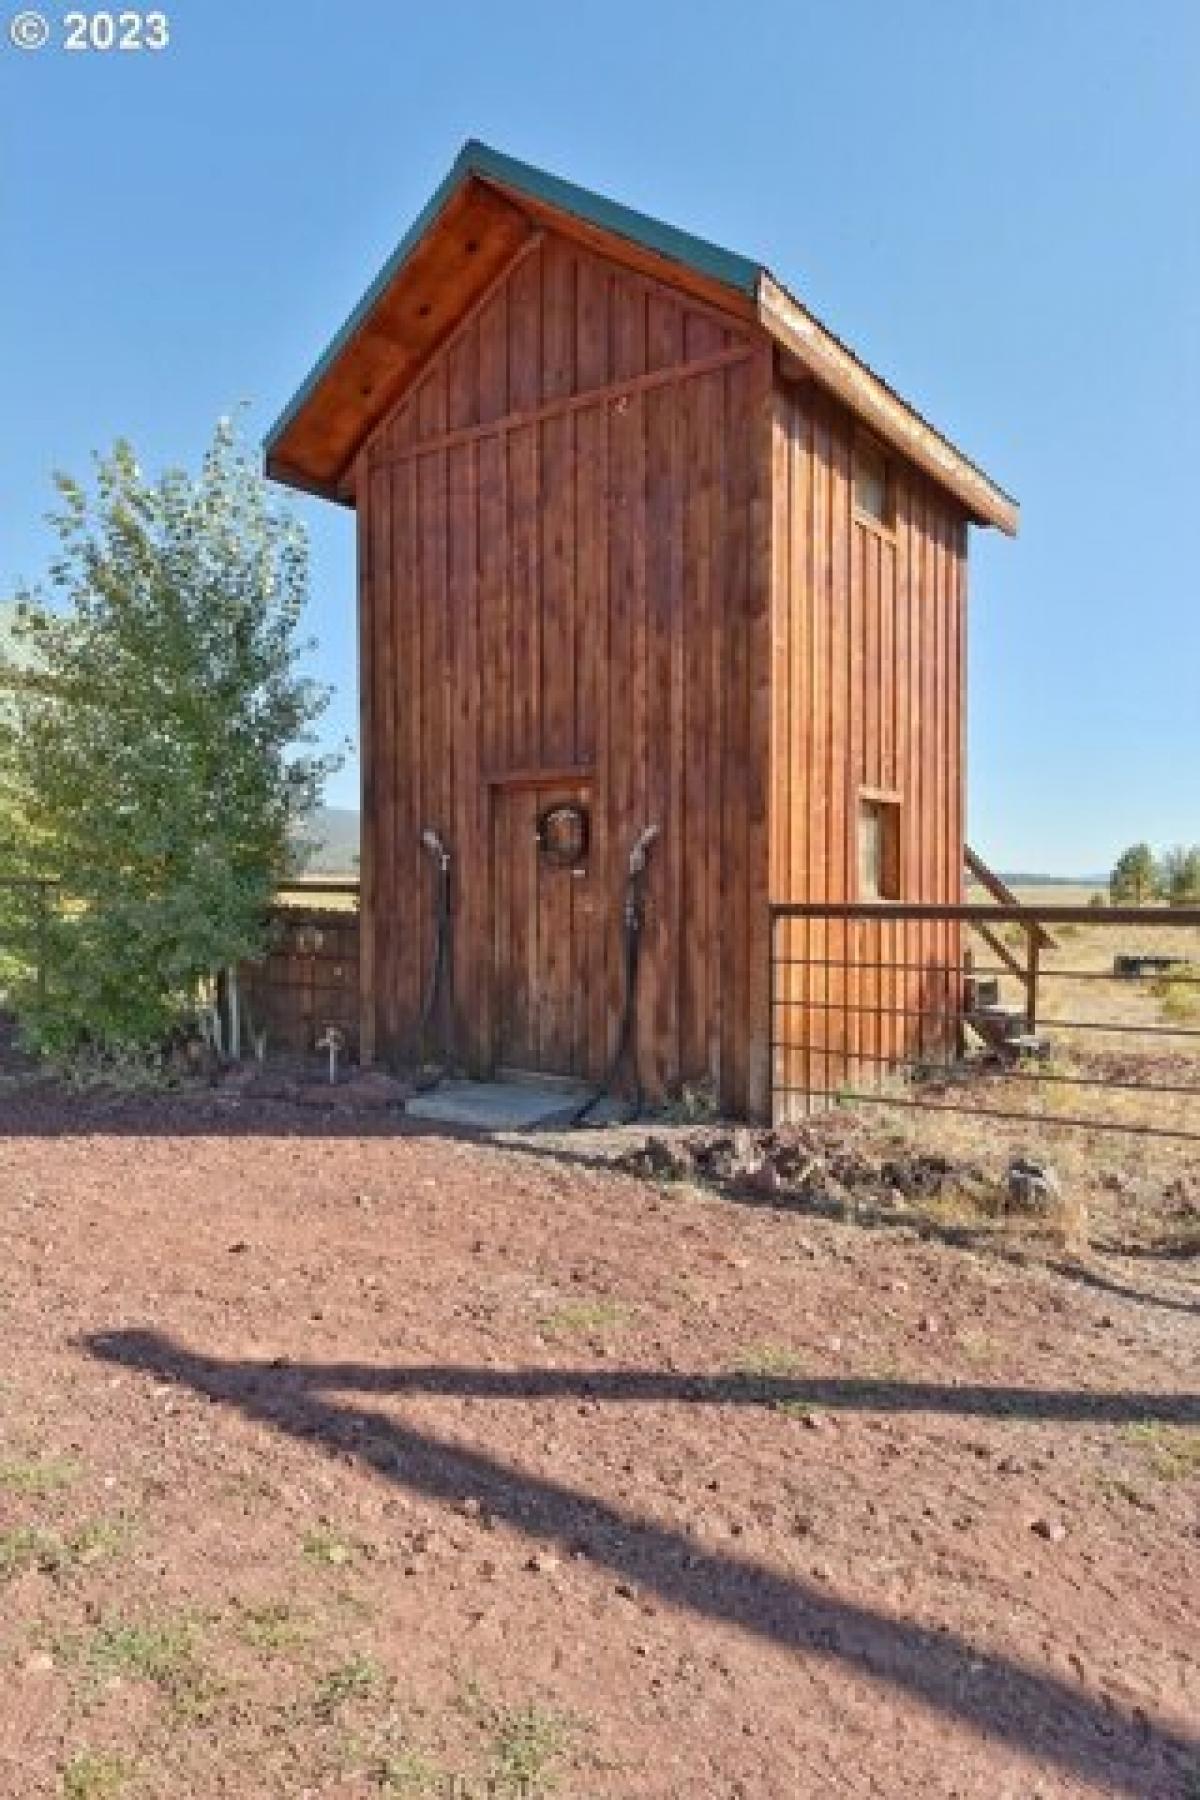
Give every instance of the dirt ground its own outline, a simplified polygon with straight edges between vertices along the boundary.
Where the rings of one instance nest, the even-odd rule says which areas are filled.
[[[485,1144],[410,1133],[391,1115],[353,1116],[223,1094],[137,1100],[14,1083],[0,1098],[0,1795],[97,1800],[223,1796],[563,1796],[567,1800],[825,1800],[825,1796],[1200,1796],[1200,1260],[1177,1252],[1196,1169],[1091,1168],[1088,1205],[1107,1208],[1097,1248],[991,1214],[949,1188],[876,1206],[781,1185],[648,1179],[611,1166],[633,1133]],[[831,1119],[810,1129],[839,1155],[914,1157],[917,1138]]]

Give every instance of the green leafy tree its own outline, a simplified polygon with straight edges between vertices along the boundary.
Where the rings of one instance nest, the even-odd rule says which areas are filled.
[[[18,609],[14,603],[0,602],[0,719],[12,716],[13,698],[12,689],[24,662],[18,634]],[[0,762],[0,877],[12,872],[23,857],[25,846],[25,834],[22,828],[10,770],[4,762]]]
[[[1179,845],[1165,851],[1161,864],[1161,881],[1163,895],[1172,906],[1200,906],[1200,845],[1187,846]]]
[[[28,934],[28,911],[30,898],[27,892],[5,883],[26,873],[27,855],[27,836],[9,771],[0,758],[0,1008],[4,1005],[10,992],[19,984],[24,967],[21,955],[21,942]],[[21,659],[16,633],[16,609],[13,604],[0,602],[0,718],[11,711],[11,677],[5,674],[6,665],[15,670]]]
[[[220,422],[197,473],[172,469],[150,482],[126,442],[97,461],[93,488],[56,476],[61,508],[52,517],[60,550],[48,573],[53,605],[42,593],[21,595],[15,631],[21,654],[0,666],[0,782],[22,830],[24,863],[61,877],[63,901],[51,921],[46,994],[31,986],[23,996],[23,1017],[33,1040],[48,1050],[149,1051],[193,1008],[200,983],[263,948],[265,910],[275,887],[305,853],[303,829],[335,759],[313,752],[313,728],[329,697],[301,671],[308,563],[304,530],[276,505],[229,421]]]
[[[1116,905],[1143,905],[1156,896],[1159,888],[1159,874],[1150,845],[1143,842],[1130,847],[1121,854],[1110,875],[1109,886],[1112,902]]]

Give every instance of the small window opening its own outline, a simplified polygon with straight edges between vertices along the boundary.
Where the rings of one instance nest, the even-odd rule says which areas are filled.
[[[893,514],[891,473],[887,460],[879,446],[870,440],[860,438],[856,441],[854,456],[854,507],[857,515],[883,529],[891,530],[893,526]]]
[[[860,801],[858,829],[859,871],[859,899],[866,901],[901,899],[900,863],[900,825],[901,811],[899,801],[864,796]]]

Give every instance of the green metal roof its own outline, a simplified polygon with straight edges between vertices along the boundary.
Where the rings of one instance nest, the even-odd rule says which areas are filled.
[[[380,298],[457,190],[472,177],[485,179],[548,204],[752,298],[763,265],[496,150],[476,140],[466,142],[447,175],[264,438],[267,456],[369,315]]]

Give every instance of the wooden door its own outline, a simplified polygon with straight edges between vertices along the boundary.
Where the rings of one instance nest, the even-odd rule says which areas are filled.
[[[593,909],[590,783],[574,781],[551,784],[530,781],[492,789],[492,839],[496,1060],[501,1068],[568,1076],[586,1076],[587,980],[592,934],[602,926]],[[582,855],[568,863],[558,863],[539,841],[539,823],[551,809],[566,806],[583,808],[589,842]]]

